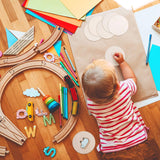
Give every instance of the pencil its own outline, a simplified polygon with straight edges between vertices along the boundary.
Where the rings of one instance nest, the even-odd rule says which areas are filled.
[[[75,71],[76,71],[73,65],[68,53],[66,49],[64,48],[66,47],[63,47],[69,61],[75,73]]]
[[[68,67],[64,61],[65,60],[60,57],[60,60],[63,64],[65,68],[66,68],[68,72],[67,73],[69,72],[73,77],[75,77]],[[76,77],[75,80],[77,81]]]
[[[67,61],[62,53],[60,53],[61,56],[64,61],[70,70],[73,74],[76,79],[77,79],[77,77],[75,73]]]
[[[146,59],[146,66],[148,64],[149,58],[150,47],[151,45],[152,34],[150,34],[149,37],[148,47]]]
[[[78,83],[70,73],[61,61],[60,62],[60,63],[63,69],[67,72],[70,77],[79,88],[79,84]]]

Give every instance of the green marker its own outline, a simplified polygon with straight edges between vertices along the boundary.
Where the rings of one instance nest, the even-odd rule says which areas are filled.
[[[79,88],[79,84],[77,82],[67,69],[61,61],[60,62],[60,63],[62,67],[68,74],[72,79]]]

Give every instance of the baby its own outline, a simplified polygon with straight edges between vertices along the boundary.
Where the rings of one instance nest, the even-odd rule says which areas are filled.
[[[99,127],[100,144],[97,146],[97,150],[104,153],[111,152],[119,151],[136,145],[146,140],[147,138],[147,134],[146,130],[147,128],[137,108],[132,101],[131,98],[136,92],[137,89],[136,84],[136,78],[134,73],[130,67],[124,59],[122,53],[115,53],[114,58],[119,65],[124,79],[124,81],[118,81],[114,67],[107,61],[102,59],[96,60],[92,63],[88,65],[84,72],[82,76],[82,85],[85,93],[87,97],[87,108],[96,119]]]

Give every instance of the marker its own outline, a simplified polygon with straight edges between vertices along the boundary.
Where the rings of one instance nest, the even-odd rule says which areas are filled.
[[[59,107],[59,116],[60,124],[60,128],[62,128],[62,124],[61,115],[61,107]],[[58,95],[58,100],[60,104],[60,95]]]
[[[152,34],[150,34],[149,37],[148,47],[146,59],[146,66],[148,64],[149,56],[150,48],[151,44]]]
[[[60,105],[61,111],[61,115],[63,115],[63,110],[62,97],[62,88],[61,90],[62,86],[61,88],[61,83],[59,84],[60,92]]]
[[[67,72],[70,77],[79,88],[79,84],[78,83],[70,73],[61,61],[60,62],[60,63],[63,69]]]
[[[77,77],[74,72],[73,70],[67,61],[62,53],[60,51],[60,54],[62,58],[72,73],[77,80]]]
[[[75,73],[75,71],[76,71],[74,67],[70,58],[66,49],[64,48],[66,47],[63,47],[69,61]]]

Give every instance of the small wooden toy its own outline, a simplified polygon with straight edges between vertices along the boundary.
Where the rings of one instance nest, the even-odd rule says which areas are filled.
[[[46,120],[50,126],[53,120],[53,123],[55,123],[55,120],[53,115],[51,114],[53,113],[50,113],[49,117],[49,121],[48,118],[44,115],[43,117],[44,125],[47,126]]]
[[[16,114],[17,115],[16,118],[19,119],[23,119],[27,117],[28,115],[26,110],[24,109],[19,109]],[[20,113],[23,113],[23,115],[20,115]]]
[[[60,104],[57,102],[51,97],[49,96],[51,95],[46,95],[38,88],[37,88],[40,93],[42,94],[43,98],[42,99],[48,108],[51,113],[52,113],[59,108]]]
[[[6,153],[9,153],[9,150],[8,152],[5,146],[0,146],[0,156],[5,156]]]
[[[26,126],[24,128],[26,132],[28,138],[30,138],[32,134],[33,139],[35,137],[36,131],[36,125],[33,126],[33,131],[31,127],[29,127],[29,132]]]
[[[55,155],[56,154],[56,149],[54,148],[52,148],[49,150],[50,147],[46,147],[46,148],[45,147],[43,151],[46,156],[50,156],[50,154],[52,153],[53,150],[53,154],[51,156],[52,159]],[[49,150],[49,151],[48,150]]]
[[[38,116],[42,116],[47,115],[47,112],[43,112],[42,108],[40,114],[39,111],[38,107],[35,111],[35,114]]]
[[[160,16],[152,26],[153,29],[159,33],[160,33]]]
[[[27,114],[28,112],[28,117],[29,121],[33,121],[34,119],[34,114],[33,116],[34,110],[34,104],[32,102],[28,102],[26,108]]]

